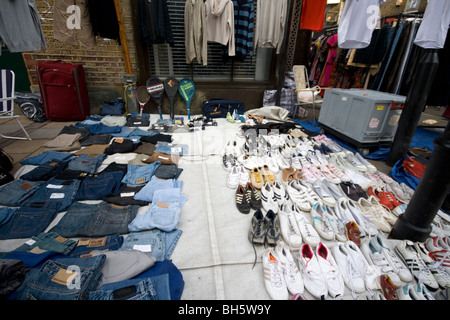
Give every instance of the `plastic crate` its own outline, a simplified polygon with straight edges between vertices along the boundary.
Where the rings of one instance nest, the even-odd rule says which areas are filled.
[[[393,141],[398,126],[398,122],[406,99],[406,97],[393,94],[370,90],[358,89],[331,89],[326,90],[318,119],[318,123],[325,131],[328,130],[345,140],[358,146],[369,146],[376,145],[382,142],[388,143]]]

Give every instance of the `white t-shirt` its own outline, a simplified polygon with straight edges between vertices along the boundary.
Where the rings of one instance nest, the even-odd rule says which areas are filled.
[[[344,7],[338,30],[338,47],[346,49],[358,49],[367,47],[370,43],[373,31],[375,29],[379,15],[380,9],[380,5],[386,1],[384,0],[347,0]]]
[[[426,8],[421,25],[418,30],[414,43],[419,46],[428,49],[439,49],[444,47],[445,42],[450,22],[450,0],[430,0]]]

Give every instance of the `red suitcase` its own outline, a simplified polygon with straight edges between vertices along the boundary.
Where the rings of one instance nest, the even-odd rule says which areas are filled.
[[[39,85],[46,116],[49,120],[60,121],[70,121],[83,120],[90,115],[90,107],[83,65],[67,63],[59,61],[45,61],[37,63],[37,72],[39,80]]]

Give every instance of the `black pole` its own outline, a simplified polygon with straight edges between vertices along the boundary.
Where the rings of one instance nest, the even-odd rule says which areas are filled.
[[[424,242],[428,237],[431,231],[431,224],[449,192],[450,188],[450,171],[448,167],[450,160],[450,121],[443,134],[434,140],[434,144],[435,148],[425,171],[410,201],[404,214],[400,216],[391,231],[389,238],[398,239],[408,239],[413,241]]]
[[[437,50],[431,49],[420,49],[422,54],[416,66],[408,93],[406,99],[404,108],[400,117],[397,129],[386,164],[393,166],[399,160],[406,156],[422,113],[425,108],[428,97],[439,63]]]

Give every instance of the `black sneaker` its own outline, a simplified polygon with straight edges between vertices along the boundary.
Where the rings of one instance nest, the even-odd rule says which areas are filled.
[[[250,211],[250,204],[247,200],[246,194],[246,190],[244,188],[240,183],[238,187],[236,190],[236,205],[239,211],[242,213],[248,214]]]
[[[265,218],[265,222],[267,230],[266,237],[267,244],[271,246],[275,246],[280,239],[281,238],[281,234],[280,223],[278,215],[273,212],[273,210],[269,210],[266,215]]]
[[[265,221],[264,216],[260,208],[256,210],[252,218],[251,223],[248,234],[249,241],[254,244],[264,244],[265,242],[266,236],[267,230],[266,232]]]
[[[253,185],[249,182],[247,182],[246,189],[246,195],[247,201],[250,205],[251,208],[256,210],[261,208],[262,204],[261,205],[260,191],[253,187]]]

